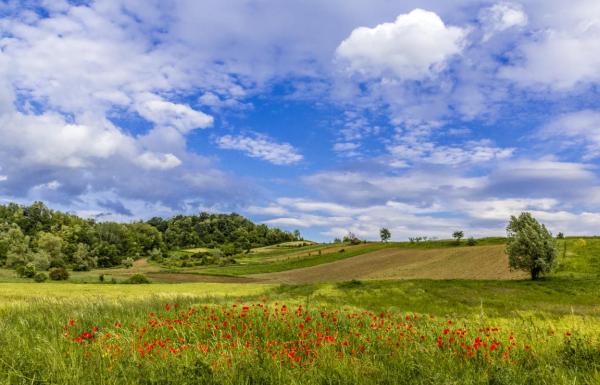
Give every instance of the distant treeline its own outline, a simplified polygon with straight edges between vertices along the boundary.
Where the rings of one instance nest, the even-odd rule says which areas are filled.
[[[13,203],[0,206],[0,265],[14,268],[33,263],[38,271],[54,267],[71,267],[77,270],[87,270],[97,267],[109,267],[119,265],[127,258],[135,259],[146,256],[159,258],[171,249],[202,247],[219,248],[228,254],[238,253],[252,248],[296,240],[299,236],[298,232],[292,233],[256,224],[237,214],[211,214],[203,212],[197,215],[180,215],[167,219],[155,217],[150,220],[130,223],[100,222],[49,209],[41,202],[36,202],[29,206],[24,206]]]

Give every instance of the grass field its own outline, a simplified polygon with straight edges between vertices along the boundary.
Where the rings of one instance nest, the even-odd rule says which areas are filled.
[[[246,276],[216,277],[233,283],[191,283],[138,285],[16,282],[14,277],[3,277],[14,282],[0,283],[0,345],[9,349],[0,349],[0,384],[434,384],[600,384],[600,238],[570,238],[559,243],[559,267],[555,273],[537,282],[521,279],[519,273],[507,273],[502,245],[495,241],[470,248],[441,243],[416,246],[412,244],[368,244],[331,252],[302,257],[308,266],[287,259],[275,260],[267,252],[262,267],[274,265],[300,268]],[[163,277],[213,279],[205,275],[157,272],[157,267],[140,259],[131,271],[141,271]],[[119,279],[124,271],[111,269]],[[280,284],[289,278],[298,284]],[[403,275],[404,280],[389,279]]]
[[[0,284],[0,345],[12,347],[0,351],[0,383],[13,384],[46,383],[74,384],[181,383],[320,383],[339,384],[352,383],[573,384],[594,384],[599,380],[600,290],[596,280],[568,280],[556,279],[540,282],[518,281],[438,281],[432,280],[356,282],[286,286],[263,284],[94,285],[56,284]],[[290,311],[282,314],[283,303]],[[190,309],[200,310],[189,317]]]

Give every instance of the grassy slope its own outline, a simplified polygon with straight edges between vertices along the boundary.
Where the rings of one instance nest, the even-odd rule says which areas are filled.
[[[282,259],[268,260],[263,254],[263,258],[257,258],[251,263],[218,267],[197,268],[192,271],[199,274],[236,276],[255,274],[279,272],[324,264],[388,248],[417,249],[427,249],[468,247],[464,241],[459,245],[450,240],[440,240],[416,243],[404,242],[376,243],[370,243],[352,246],[342,244],[333,246],[331,245],[308,246],[306,251],[311,251],[311,255],[302,255],[290,257],[289,259]],[[504,243],[504,238],[486,238],[478,241],[478,245],[492,245]],[[325,252],[320,255],[312,252],[327,247],[338,251],[329,252]],[[290,254],[296,253],[293,250]],[[267,256],[274,256],[270,254]]]
[[[85,353],[86,349],[78,349],[63,338],[61,326],[70,318],[87,325],[111,325],[117,320],[123,324],[145,324],[149,311],[159,311],[166,302],[178,302],[182,308],[204,304],[285,303],[291,306],[301,305],[310,310],[355,308],[406,314],[418,313],[453,319],[455,323],[472,327],[492,325],[533,344],[533,354],[518,364],[503,362],[492,364],[485,360],[466,362],[436,350],[420,352],[408,351],[393,357],[382,355],[321,360],[311,367],[294,369],[270,365],[259,356],[232,349],[232,365],[213,365],[215,383],[314,384],[381,384],[402,383],[425,384],[589,384],[600,383],[597,347],[600,342],[600,284],[596,254],[600,239],[588,239],[586,245],[568,239],[566,256],[555,275],[539,281],[489,281],[433,280],[347,282],[336,284],[282,285],[246,284],[111,285],[59,283],[0,283],[0,345],[11,347],[0,351],[0,384],[59,383],[63,384],[106,383],[132,384],[143,383],[213,383],[198,377],[205,367],[196,368],[197,357],[203,357],[197,350],[178,356],[147,362],[135,358],[122,360]],[[576,345],[571,344],[565,334],[569,330],[576,338]],[[164,373],[173,375],[168,381],[161,377]],[[136,335],[125,335],[126,339],[136,340]]]

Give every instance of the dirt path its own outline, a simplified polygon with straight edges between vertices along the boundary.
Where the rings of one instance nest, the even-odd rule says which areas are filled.
[[[504,252],[505,245],[495,245],[440,249],[385,249],[321,265],[275,273],[261,274],[249,276],[259,280],[269,282],[294,283],[302,283],[336,281],[344,281],[354,279],[399,279],[420,278],[443,279],[516,279],[523,278],[524,274],[520,272],[510,272],[508,268],[508,259]]]

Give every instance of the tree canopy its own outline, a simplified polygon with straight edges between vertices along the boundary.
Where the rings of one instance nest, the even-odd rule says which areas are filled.
[[[47,270],[48,268],[69,266],[76,270],[88,270],[97,266],[109,267],[121,264],[127,258],[138,258],[151,255],[161,255],[170,249],[192,248],[199,247],[219,248],[240,252],[255,247],[260,247],[295,240],[300,235],[263,225],[258,225],[238,214],[215,214],[203,212],[196,215],[180,215],[166,219],[155,217],[145,222],[139,221],[130,223],[100,222],[49,209],[41,202],[36,202],[29,206],[24,206],[12,203],[0,206],[0,266],[17,267],[31,263],[39,270]]]
[[[380,229],[380,237],[382,242],[387,242],[391,237],[391,233],[386,227]]]
[[[507,227],[507,234],[508,238],[507,242],[506,251],[509,257],[509,265],[511,269],[518,269],[528,271],[531,275],[532,280],[538,279],[540,275],[550,272],[554,268],[556,254],[555,241],[550,232],[546,229],[545,225],[541,224],[528,212],[524,212],[519,215],[519,217],[511,216],[510,221]]]

